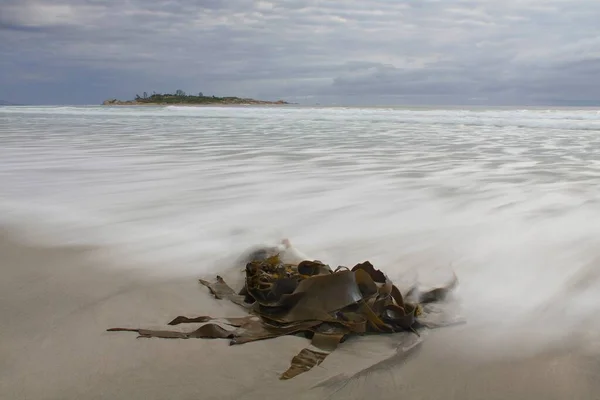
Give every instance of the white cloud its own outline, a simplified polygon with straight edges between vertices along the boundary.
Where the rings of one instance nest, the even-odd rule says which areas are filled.
[[[82,25],[90,21],[89,16],[93,15],[99,8],[89,5],[77,6],[66,3],[62,3],[56,4],[42,1],[22,0],[23,1],[9,3],[2,7],[2,20],[9,20],[14,24],[32,28],[46,28],[64,26],[73,26]]]

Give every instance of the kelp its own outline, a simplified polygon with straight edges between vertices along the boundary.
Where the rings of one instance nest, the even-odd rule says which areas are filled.
[[[278,254],[267,256],[259,254],[246,264],[244,286],[238,294],[218,275],[213,283],[200,279],[200,283],[205,286],[216,299],[228,300],[241,307],[249,315],[232,318],[216,318],[208,316],[193,317],[179,316],[172,320],[168,325],[177,325],[185,323],[203,323],[202,327],[190,332],[121,328],[112,328],[108,331],[136,331],[140,338],[152,338],[187,339],[192,338],[229,339],[231,346],[282,336],[302,333],[311,340],[310,345],[293,357],[289,368],[281,374],[280,379],[290,379],[319,365],[350,335],[381,334],[409,331],[418,335],[418,329],[442,326],[451,323],[427,320],[425,308],[427,304],[444,300],[457,283],[456,275],[449,285],[418,293],[413,289],[408,292],[414,301],[408,301],[386,275],[367,261],[357,264],[353,268],[339,267],[335,270],[320,261],[303,261],[296,265],[282,263]]]

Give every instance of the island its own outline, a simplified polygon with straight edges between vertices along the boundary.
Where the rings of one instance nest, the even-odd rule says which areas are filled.
[[[257,100],[253,99],[236,97],[228,97],[206,96],[201,92],[197,95],[190,95],[181,90],[177,90],[174,94],[169,93],[163,94],[154,92],[149,96],[145,91],[142,96],[136,95],[134,100],[127,100],[109,99],[104,101],[103,105],[113,106],[122,105],[284,105],[291,104],[283,100],[273,101]]]

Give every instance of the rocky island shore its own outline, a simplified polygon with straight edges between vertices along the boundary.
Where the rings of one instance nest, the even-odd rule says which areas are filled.
[[[162,94],[154,93],[148,96],[145,92],[143,96],[136,95],[135,99],[131,100],[127,100],[109,99],[104,101],[103,105],[107,106],[136,105],[282,105],[291,104],[282,100],[274,101],[259,100],[247,98],[231,97],[204,96],[201,92],[199,95],[189,95],[182,91],[178,90],[175,94]]]

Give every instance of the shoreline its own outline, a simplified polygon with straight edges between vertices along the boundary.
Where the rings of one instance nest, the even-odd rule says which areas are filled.
[[[288,105],[292,104],[282,100],[271,101],[265,100],[257,100],[252,98],[203,96],[193,96],[181,95],[177,96],[166,94],[168,95],[153,95],[147,98],[137,98],[133,100],[121,100],[114,98],[105,100],[102,104],[104,106],[128,106],[151,105],[158,106],[156,105],[166,106],[170,105],[183,106],[209,106],[222,105],[226,106],[233,105],[239,105],[243,106],[250,105],[262,105],[273,106]]]
[[[201,104],[179,103],[130,103],[128,104],[124,103],[119,104],[101,104],[102,107],[137,107],[160,106],[164,107],[166,106],[189,107],[230,107],[253,106],[275,106],[279,107],[288,106],[297,106],[297,104],[289,103],[224,103],[205,103]]]
[[[397,348],[412,345],[404,335],[355,337],[347,341],[318,367],[291,380],[279,381],[279,373],[288,367],[291,358],[308,344],[304,337],[289,336],[231,347],[226,340],[185,340],[137,339],[135,334],[106,332],[106,328],[122,326],[165,330],[168,321],[179,315],[243,316],[234,304],[216,300],[192,278],[162,279],[149,278],[140,267],[130,268],[124,259],[120,268],[107,267],[102,257],[103,249],[80,247],[41,247],[16,241],[11,233],[0,229],[0,251],[2,255],[0,289],[0,318],[8,322],[0,326],[0,391],[9,398],[64,399],[133,399],[195,398],[212,399],[235,398],[254,400],[284,396],[289,399],[361,399],[373,396],[385,400],[401,397],[473,400],[484,398],[510,398],[516,400],[535,400],[592,399],[600,392],[600,383],[594,377],[600,364],[597,350],[586,349],[586,341],[574,334],[568,341],[533,350],[523,339],[535,340],[537,332],[531,327],[499,342],[483,344],[486,331],[469,324],[427,331],[422,344],[391,358]],[[185,331],[196,329],[199,325],[180,326]],[[226,269],[225,273],[235,276],[235,271]]]
[[[56,107],[125,107],[168,106],[173,105],[177,106],[204,107],[268,106],[328,109],[367,109],[390,110],[415,111],[434,111],[438,110],[449,111],[471,111],[475,112],[488,111],[521,111],[525,110],[536,111],[597,111],[599,107],[573,106],[484,106],[462,105],[451,106],[447,105],[410,105],[400,104],[358,105],[315,104],[294,103],[280,104],[221,104],[217,103],[211,104],[191,104],[187,103],[181,104],[157,103],[149,104],[112,104],[108,105],[102,104],[91,103],[89,104],[29,104],[7,105],[0,105],[0,107],[13,108],[28,108],[41,107],[43,108]]]

